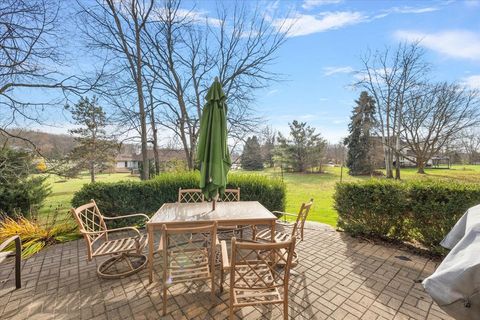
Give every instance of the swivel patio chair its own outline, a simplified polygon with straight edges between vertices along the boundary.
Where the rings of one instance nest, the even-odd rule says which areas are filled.
[[[162,233],[159,248],[163,262],[162,291],[163,311],[163,315],[166,315],[167,292],[168,288],[178,283],[182,283],[203,280],[211,280],[211,297],[213,302],[215,298],[215,254],[218,243],[217,234],[217,222],[213,224],[199,227],[179,228],[169,228],[165,225],[162,226]]]
[[[234,309],[249,306],[275,304],[282,304],[284,319],[288,319],[288,296],[289,276],[295,243],[295,238],[285,242],[269,243],[237,242],[234,237],[231,242],[231,255],[229,259],[228,254],[227,245],[225,241],[221,241],[222,258],[221,281],[221,291],[223,291],[223,284],[226,272],[230,272],[229,305],[229,319],[234,319]]]
[[[20,236],[16,235],[9,238],[0,244],[0,263],[6,260],[10,255],[15,255],[15,284],[17,289],[21,288],[21,259],[22,249]],[[15,251],[2,251],[9,247],[10,247],[12,242],[16,243],[15,244]]]
[[[107,228],[106,221],[116,220],[135,217],[149,220],[148,216],[144,214],[133,214],[115,217],[106,217],[101,214],[93,198],[90,203],[81,206],[77,208],[72,208],[71,211],[75,218],[78,224],[80,232],[84,237],[87,247],[87,257],[90,262],[94,257],[107,256],[113,256],[98,265],[97,272],[100,277],[107,278],[120,278],[128,276],[139,271],[146,266],[147,258],[142,252],[148,242],[148,236],[141,233],[137,228],[133,226],[110,229]],[[112,239],[110,235],[114,233],[121,233]]]

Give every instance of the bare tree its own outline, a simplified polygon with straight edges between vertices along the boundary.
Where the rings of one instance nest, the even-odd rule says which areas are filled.
[[[418,173],[424,173],[424,169],[426,162],[434,156],[454,137],[464,130],[478,124],[480,103],[478,92],[474,91],[470,91],[456,84],[441,83],[433,85],[423,85],[414,92],[409,92],[410,96],[406,101],[402,122],[403,127],[402,138],[413,153],[414,157],[404,154],[406,158],[416,163],[418,167]]]
[[[459,142],[462,150],[465,154],[467,158],[467,164],[477,164],[480,160],[480,133],[478,127],[471,127],[473,128],[468,128],[464,130],[460,133]]]
[[[154,5],[154,0],[96,0],[94,5],[85,5],[79,2],[80,9],[80,15],[85,23],[83,30],[90,48],[104,51],[110,55],[112,62],[119,66],[116,76],[122,75],[127,83],[133,83],[135,90],[135,98],[138,112],[143,168],[142,166],[141,179],[149,179],[149,170],[147,124],[147,114],[145,103],[143,76],[144,71],[142,39],[142,35],[148,21]],[[121,89],[126,84],[113,89]]]
[[[347,151],[346,147],[342,141],[339,142],[335,144],[328,143],[326,147],[326,156],[327,160],[332,161],[336,165],[343,165],[344,162],[346,157]]]
[[[267,67],[273,62],[276,53],[285,40],[285,32],[277,30],[269,23],[259,7],[251,8],[244,3],[236,2],[229,8],[225,8],[222,3],[217,3],[217,19],[198,18],[194,9],[190,10],[181,9],[181,1],[167,0],[162,7],[154,8],[155,21],[147,25],[145,47],[151,49],[145,56],[146,64],[152,73],[158,75],[158,85],[156,89],[158,104],[163,106],[158,113],[160,119],[159,124],[171,130],[180,140],[186,155],[188,167],[193,168],[195,164],[195,155],[199,125],[205,95],[214,78],[218,77],[227,96],[229,108],[227,113],[229,136],[235,145],[255,129],[259,119],[254,116],[251,107],[255,91],[266,86],[272,81],[278,80],[278,75],[270,72]]]
[[[67,76],[57,71],[58,67],[62,66],[64,61],[60,44],[58,23],[60,8],[58,0],[5,0],[0,2],[0,134],[26,141],[36,149],[35,144],[28,139],[17,134],[8,128],[18,126],[25,126],[29,123],[45,123],[46,119],[42,115],[46,109],[62,106],[67,93],[83,94],[88,91],[91,87],[87,80],[74,75]],[[44,90],[56,91],[59,95],[51,94],[43,102],[40,98],[33,102],[31,96],[36,96]]]
[[[381,137],[384,150],[385,165],[387,178],[393,178],[393,169],[394,157],[396,161],[396,178],[400,178],[400,161],[401,147],[400,136],[403,129],[401,125],[402,121],[403,110],[409,96],[410,97],[409,93],[422,83],[429,69],[429,65],[423,61],[424,53],[418,42],[411,44],[401,44],[393,51],[387,48],[383,51],[369,52],[363,57],[362,61],[364,69],[359,73],[362,78],[355,84],[367,90],[374,97],[377,107],[377,134]]]

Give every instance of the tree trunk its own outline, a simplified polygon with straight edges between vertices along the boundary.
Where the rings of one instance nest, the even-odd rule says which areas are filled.
[[[94,161],[90,161],[90,171],[89,169],[90,173],[91,181],[92,183],[95,182],[95,163]]]
[[[158,138],[156,124],[153,106],[151,103],[150,110],[151,125],[153,140],[153,148],[155,167],[155,173],[157,176],[160,172],[160,161],[158,149]]]
[[[385,166],[386,172],[386,178],[393,178],[392,161],[392,156],[391,151],[388,147],[384,147]]]
[[[396,138],[395,153],[395,163],[396,161],[395,167],[396,171],[395,172],[395,178],[396,180],[400,180],[401,179],[400,170],[401,163],[400,162],[400,138],[398,134],[397,134]],[[400,127],[400,124],[397,126]],[[397,129],[398,131],[400,130],[398,129]]]
[[[142,74],[142,70],[143,64],[142,59],[140,37],[140,32],[137,19],[135,19],[135,31],[136,53],[136,86],[138,98],[140,119],[141,125],[141,145],[143,168],[142,166],[141,179],[146,180],[150,178],[149,167],[148,151],[147,140],[147,126],[146,121],[147,115],[145,111],[145,104],[143,91]]]
[[[424,160],[420,158],[417,158],[417,166],[418,168],[417,173],[421,174],[425,174],[424,168],[425,166]]]
[[[395,178],[396,180],[400,180],[401,179],[400,168],[401,165],[400,160],[400,153],[397,151],[395,155]]]

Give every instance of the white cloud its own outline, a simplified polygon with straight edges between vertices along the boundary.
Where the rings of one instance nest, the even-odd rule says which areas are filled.
[[[406,6],[402,7],[394,7],[369,15],[359,11],[328,11],[315,14],[305,14],[297,12],[290,18],[280,19],[274,19],[271,24],[282,32],[288,30],[287,36],[291,37],[307,35],[336,29],[365,22],[369,22],[386,17],[392,14],[420,14],[439,10],[439,7],[415,7]],[[324,4],[341,2],[337,0],[305,0],[302,6],[305,9],[310,9]]]
[[[341,67],[327,67],[323,68],[325,77],[326,76],[330,76],[335,74],[344,73],[350,73],[354,72],[354,69],[352,67],[348,66],[343,66]]]
[[[200,10],[192,10],[179,8],[176,12],[176,16],[178,20],[185,20],[195,24],[202,24],[206,22],[212,26],[220,26],[222,21],[219,19],[210,17],[208,11]],[[166,10],[162,8],[153,13],[159,16],[166,15]]]
[[[337,29],[350,25],[358,24],[366,20],[366,16],[359,12],[351,11],[339,11],[337,12],[325,12],[317,15],[299,14],[297,13],[294,17],[285,19],[277,19],[272,22],[274,26],[280,29],[289,29],[288,34],[289,37],[302,36],[325,31]]]
[[[440,9],[437,7],[411,7],[408,6],[404,7],[394,7],[389,9],[388,12],[395,13],[409,14],[408,13],[418,14],[432,12],[437,11]]]
[[[465,77],[462,82],[465,85],[471,89],[475,89],[480,90],[480,75],[474,75],[466,77]]]
[[[474,60],[480,60],[480,37],[478,34],[464,30],[451,30],[435,33],[426,33],[418,31],[406,30],[400,30],[395,33],[395,37],[401,40],[410,42],[421,41],[420,45],[444,55],[451,57]]]
[[[302,8],[306,9],[306,10],[314,8],[320,6],[332,4],[336,4],[342,2],[342,0],[304,0],[303,5],[302,3]]]

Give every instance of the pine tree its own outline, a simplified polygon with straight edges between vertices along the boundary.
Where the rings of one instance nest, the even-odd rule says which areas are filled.
[[[375,101],[366,91],[362,91],[359,99],[355,101],[356,105],[353,110],[349,127],[349,135],[345,140],[345,144],[348,149],[346,165],[349,169],[349,175],[370,175],[373,171],[372,159],[370,155],[372,142],[371,137],[371,130],[374,123]]]
[[[315,133],[315,128],[307,126],[306,122],[299,122],[296,120],[289,124],[290,130],[290,137],[284,137],[280,132],[278,135],[278,145],[276,149],[276,161],[281,163],[283,167],[289,167],[298,172],[306,172],[308,169],[321,168],[321,161],[326,145],[326,141],[322,138],[320,133]]]
[[[248,138],[245,144],[242,155],[241,160],[241,164],[243,169],[248,170],[259,170],[263,169],[262,151],[257,137],[253,136]]]
[[[76,129],[70,130],[71,134],[77,135],[74,139],[77,144],[68,157],[71,161],[75,163],[75,167],[78,171],[88,169],[91,177],[91,182],[95,182],[95,175],[96,171],[101,171],[105,169],[113,163],[115,155],[118,149],[118,144],[106,134],[105,128],[107,124],[105,112],[103,111],[102,107],[97,104],[97,99],[94,97],[93,99],[83,98],[76,104],[70,110],[75,123],[82,127]],[[66,108],[70,109],[68,105]]]

